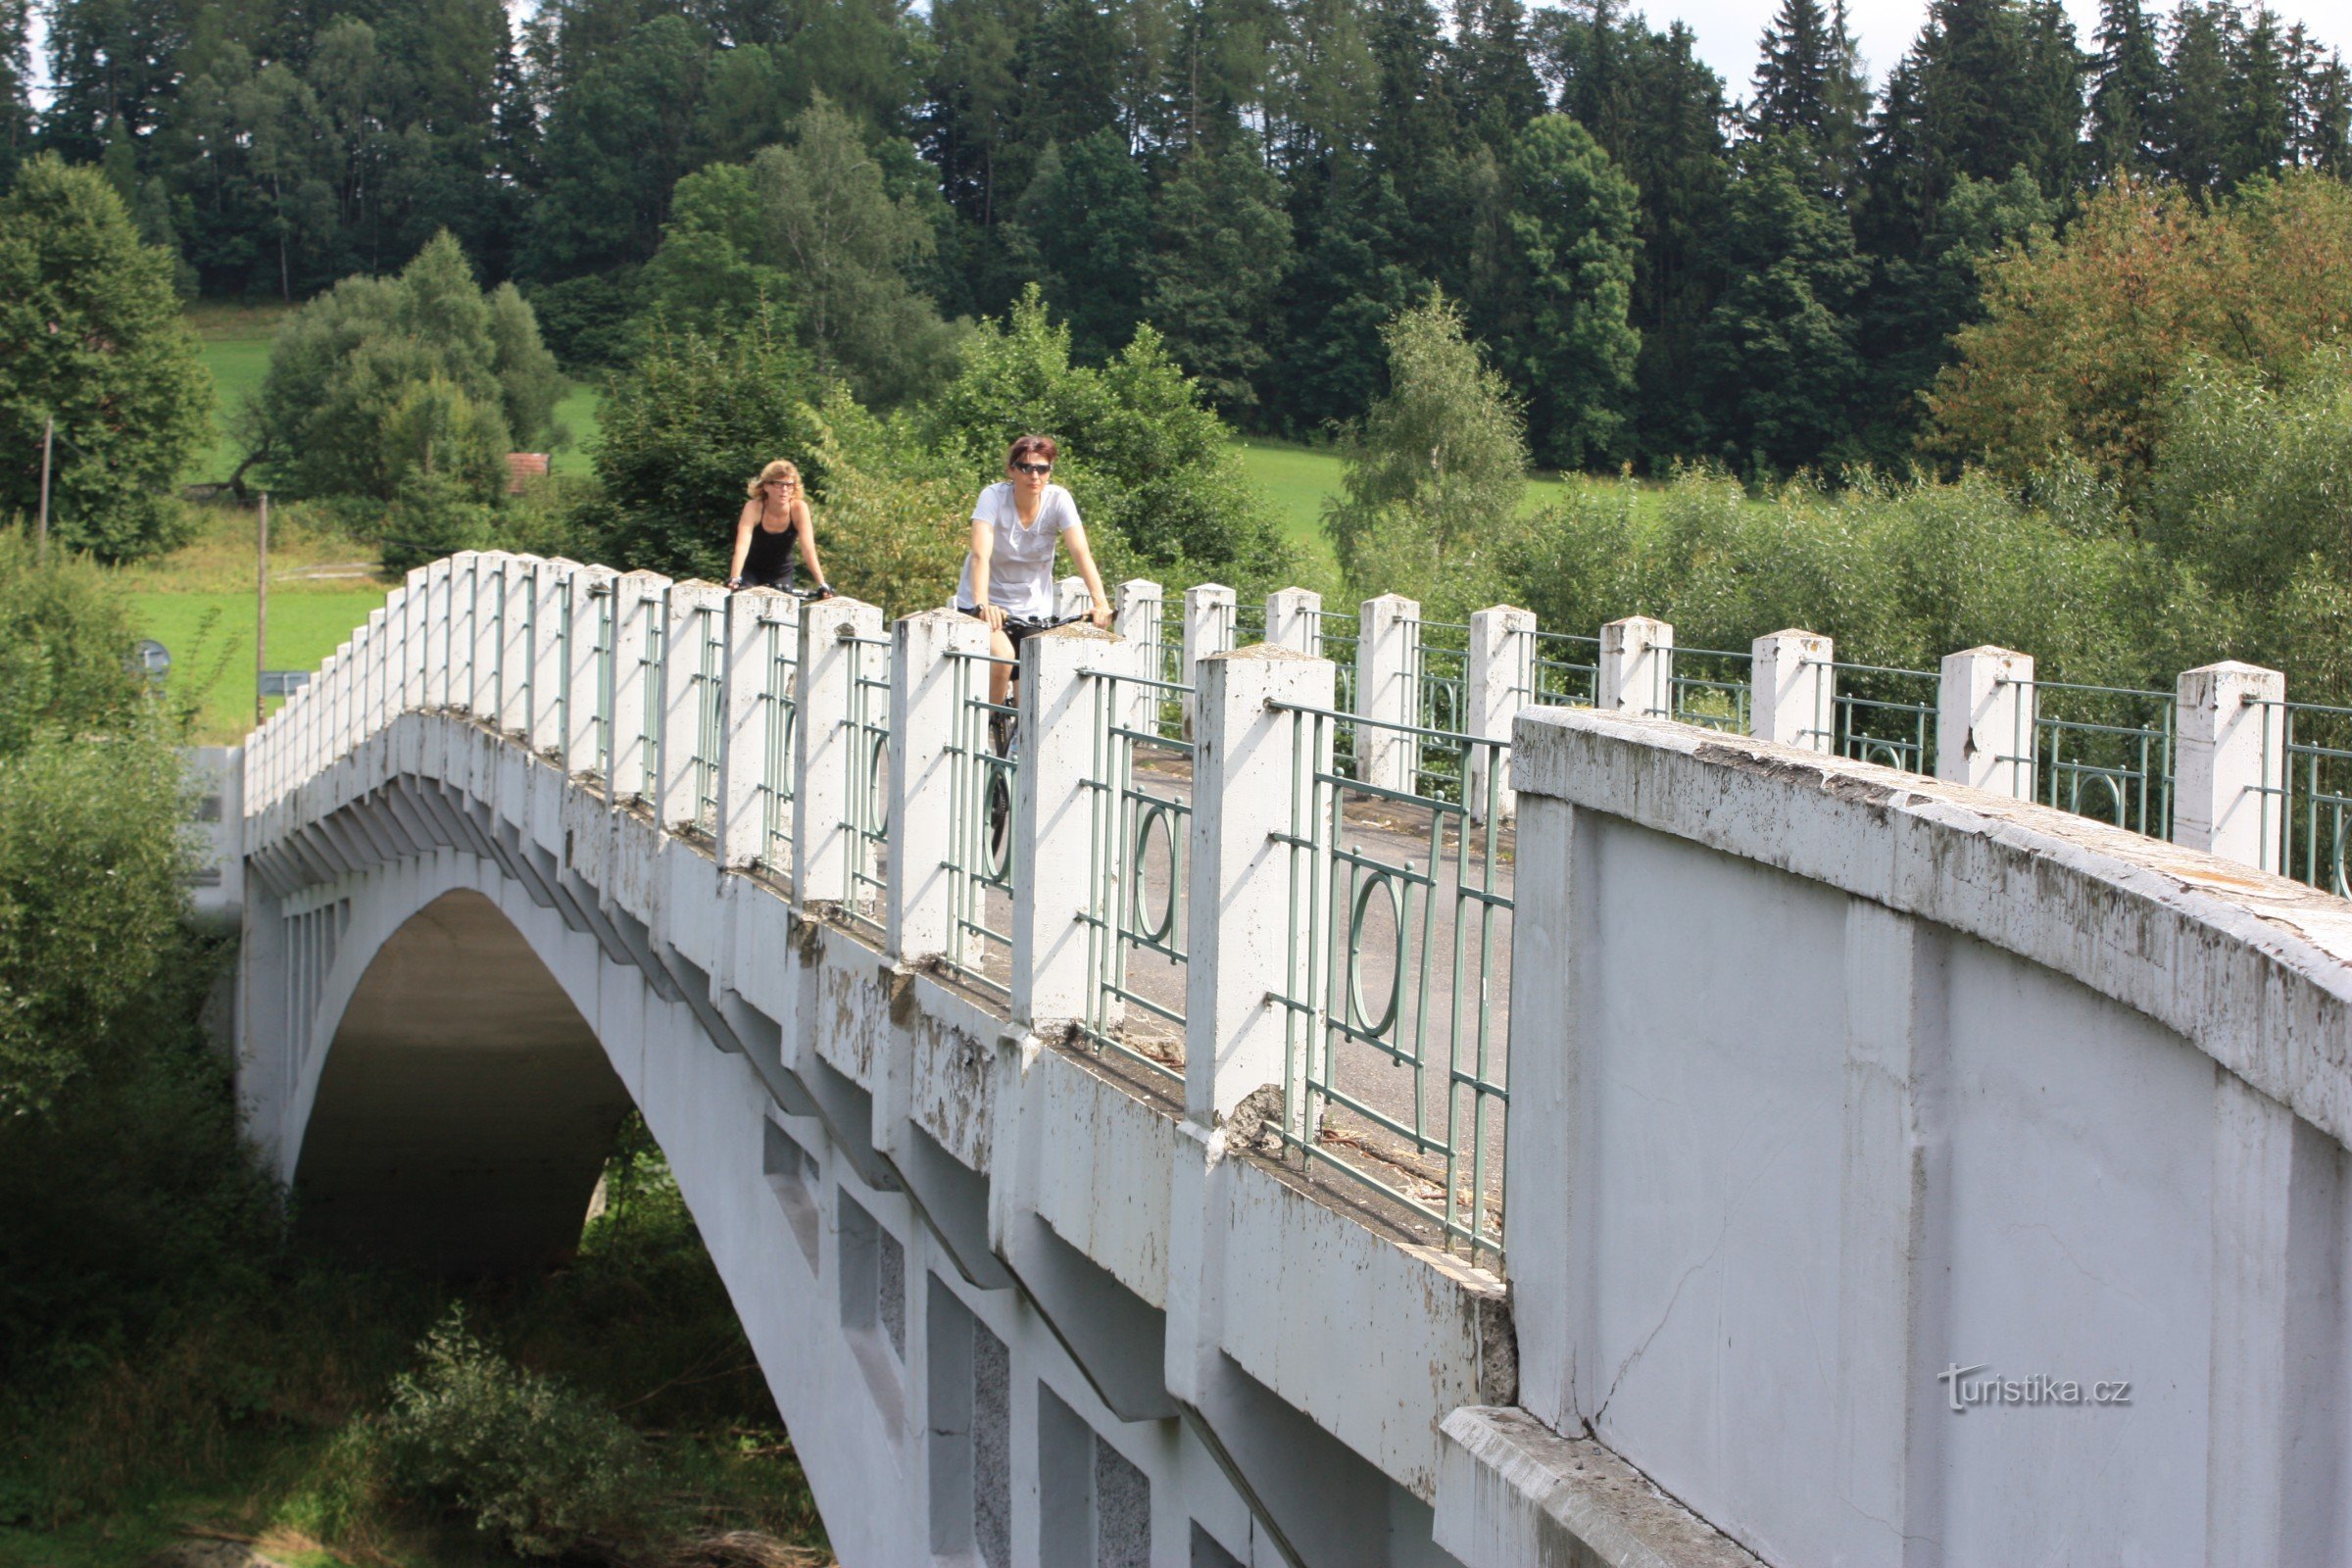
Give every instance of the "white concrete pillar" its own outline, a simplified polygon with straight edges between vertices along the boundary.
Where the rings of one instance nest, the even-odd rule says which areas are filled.
[[[570,618],[569,578],[578,570],[572,562],[558,560],[534,560],[531,566],[533,595],[530,704],[524,717],[533,753],[561,759],[565,755],[567,675],[570,658],[569,644],[579,633],[578,623]]]
[[[1131,646],[1133,674],[1152,680],[1169,679],[1162,651],[1165,605],[1162,585],[1147,579],[1128,579],[1117,586],[1113,631]],[[1152,687],[1132,686],[1123,722],[1130,728],[1144,732],[1152,729],[1162,693]]]
[[[364,631],[368,651],[362,727],[363,735],[370,737],[386,729],[396,711],[398,638],[404,619],[402,600],[405,592],[397,589],[384,606],[370,612]]]
[[[574,775],[596,771],[603,765],[598,754],[600,686],[602,677],[599,631],[612,608],[612,584],[617,574],[601,565],[577,566],[564,578],[564,592],[569,607],[571,634],[562,677],[565,693],[563,755],[566,773]]]
[[[852,863],[849,793],[853,779],[854,737],[850,734],[854,678],[858,663],[853,637],[879,638],[884,627],[881,609],[843,596],[805,605],[801,615],[799,651],[799,721],[794,808],[794,903],[804,909],[846,900]]]
[[[1834,750],[1834,641],[1828,637],[1798,629],[1787,629],[1753,639],[1751,646],[1752,685],[1751,731],[1755,738],[1829,754]]]
[[[401,641],[401,663],[396,705],[397,711],[416,711],[427,706],[425,688],[432,662],[428,655],[432,608],[432,573],[429,567],[417,567],[408,572]]]
[[[1412,723],[1417,706],[1413,701],[1421,607],[1418,602],[1391,594],[1360,602],[1354,710],[1358,717],[1393,724]],[[1361,727],[1354,738],[1355,777],[1380,788],[1410,791],[1420,754],[1417,739],[1393,730]]]
[[[1322,608],[1322,596],[1316,591],[1289,587],[1272,591],[1266,598],[1264,642],[1269,646],[1282,647],[1303,654],[1315,655],[1320,647],[1320,629],[1318,617]]]
[[[768,668],[768,605],[776,601],[797,607],[798,601],[768,589],[752,589],[726,595],[723,611],[724,644],[719,703],[720,727],[715,832],[717,860],[722,869],[745,869],[758,865],[763,854],[765,827],[760,793],[765,760],[764,727],[760,718]]]
[[[1093,890],[1086,884],[1094,821],[1094,796],[1084,783],[1095,763],[1098,694],[1091,672],[1122,670],[1128,651],[1115,637],[1089,626],[1069,626],[1026,639],[1019,650],[1020,760],[1014,781],[1010,1012],[1014,1026],[1042,1035],[1084,1016],[1090,984],[1089,933],[1080,917],[1090,909]]]
[[[468,709],[477,719],[495,728],[504,728],[503,691],[511,676],[504,661],[508,625],[509,582],[514,558],[506,552],[484,552],[477,561],[473,586],[472,655]]]
[[[474,621],[482,557],[479,552],[464,551],[450,557],[450,612],[445,624],[446,639],[441,706],[457,711],[472,710],[475,657]]]
[[[1671,623],[1644,616],[1631,616],[1603,624],[1598,657],[1597,708],[1602,710],[1628,711],[1642,716],[1672,717],[1674,631]]]
[[[1535,679],[1537,618],[1533,612],[1511,607],[1494,607],[1471,613],[1465,663],[1464,732],[1507,744],[1518,710],[1532,701]],[[1488,809],[1489,774],[1499,760],[1502,773],[1494,783],[1494,813],[1505,820],[1515,814],[1515,796],[1510,786],[1508,752],[1472,746],[1465,759],[1465,803],[1473,821],[1485,821]]]
[[[457,612],[455,592],[458,575],[456,559],[444,557],[428,566],[428,598],[425,627],[417,650],[424,671],[423,705],[429,709],[447,709],[452,701],[452,665],[453,626]]]
[[[1087,614],[1092,609],[1091,596],[1082,577],[1073,575],[1058,579],[1055,586],[1054,616],[1058,618]]]
[[[1177,679],[1189,685],[1197,684],[1199,661],[1233,648],[1236,640],[1237,601],[1234,589],[1209,582],[1186,589],[1183,599],[1182,652]],[[1184,722],[1189,732],[1196,719],[1197,692],[1183,697]]]
[[[1293,831],[1294,746],[1320,735],[1322,755],[1312,760],[1315,772],[1329,772],[1332,724],[1303,724],[1269,704],[1331,709],[1337,672],[1332,662],[1263,645],[1213,657],[1200,665],[1200,717],[1196,740],[1194,804],[1187,874],[1189,952],[1186,994],[1187,1117],[1208,1128],[1260,1087],[1285,1084],[1287,1010],[1267,1001],[1288,991],[1292,930],[1303,915],[1292,906],[1291,848],[1271,836]]]
[[[1936,777],[2014,799],[2032,799],[2034,698],[2034,661],[2031,656],[1987,646],[1947,656],[1942,660],[1937,717]]]
[[[663,665],[658,822],[666,829],[689,825],[715,832],[716,770],[720,746],[714,725],[707,734],[705,704],[712,695],[724,665],[726,590],[718,585],[693,580],[672,584],[667,594]],[[705,806],[706,792],[713,804]]]
[[[2263,870],[2280,871],[2286,771],[2284,711],[2285,682],[2282,672],[2230,660],[2183,672],[2177,679],[2175,784],[2172,838],[2178,844],[2210,852]]]
[[[612,765],[607,794],[612,802],[650,797],[654,792],[652,773],[660,741],[660,727],[647,724],[649,688],[659,690],[647,663],[660,639],[653,633],[656,622],[662,614],[668,580],[649,571],[632,571],[614,578],[614,631]]]
[[[534,671],[533,644],[544,634],[536,620],[535,559],[518,555],[507,558],[503,579],[504,607],[500,667],[502,674],[496,728],[503,734],[526,734],[528,729],[530,708],[534,698],[531,682]]]
[[[949,869],[956,830],[959,674],[963,660],[987,654],[989,638],[985,624],[954,611],[931,611],[901,618],[893,628],[891,729],[898,749],[892,765],[886,889],[885,952],[897,962],[911,965],[949,950],[954,881]]]

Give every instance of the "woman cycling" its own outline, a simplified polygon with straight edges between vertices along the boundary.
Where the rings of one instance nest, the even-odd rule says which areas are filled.
[[[1013,660],[1018,643],[1052,623],[1054,612],[1054,566],[1056,541],[1065,544],[1091,597],[1090,620],[1108,630],[1112,612],[1074,500],[1064,487],[1048,482],[1058,449],[1051,435],[1025,435],[1012,443],[1005,464],[1006,479],[984,488],[974,506],[969,551],[956,597],[956,609],[989,624],[993,654],[1001,661]],[[1005,662],[992,664],[991,701],[1003,705],[1013,672]]]
[[[795,587],[798,563],[792,557],[796,537],[800,562],[805,562],[820,592],[829,592],[816,549],[811,511],[802,491],[800,472],[794,464],[781,460],[768,463],[746,488],[749,498],[739,514],[727,587]]]

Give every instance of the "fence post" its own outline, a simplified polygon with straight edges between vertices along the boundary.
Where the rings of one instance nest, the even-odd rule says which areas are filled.
[[[1596,690],[1598,710],[1632,712],[1642,716],[1671,717],[1674,640],[1673,624],[1645,616],[1631,616],[1607,623],[1601,628]]]
[[[852,637],[879,638],[884,624],[880,607],[839,597],[805,605],[800,621],[798,710],[799,734],[795,761],[793,898],[800,909],[840,904],[847,897],[855,828],[849,809],[856,737],[849,733],[858,662]]]
[[[404,623],[401,639],[401,669],[395,699],[395,711],[416,710],[427,706],[426,686],[432,661],[429,657],[434,574],[430,567],[417,567],[407,572],[407,595],[403,602]]]
[[[567,573],[564,590],[569,605],[571,635],[564,671],[565,731],[561,741],[565,771],[573,776],[610,767],[610,759],[599,757],[600,721],[611,717],[601,711],[599,628],[612,609],[615,573],[606,566],[584,565]],[[610,727],[601,730],[606,747],[612,743]],[[609,646],[611,633],[608,629],[604,636]]]
[[[387,728],[394,712],[393,696],[396,689],[398,649],[397,640],[404,612],[398,589],[386,605],[370,612],[365,628],[365,642],[368,652],[364,677],[364,703],[360,727],[361,738],[369,738]]]
[[[1264,642],[1269,646],[1284,647],[1302,654],[1315,655],[1320,641],[1318,615],[1322,607],[1322,595],[1315,591],[1290,587],[1270,592],[1266,599]]]
[[[1415,710],[1413,689],[1421,607],[1419,603],[1392,594],[1360,601],[1355,698],[1355,716],[1390,724],[1411,723]],[[1354,738],[1356,778],[1375,786],[1397,790],[1410,790],[1419,751],[1414,738],[1388,729],[1360,728]]]
[[[1194,804],[1186,895],[1190,942],[1186,993],[1186,1112],[1192,1122],[1209,1128],[1261,1087],[1284,1084],[1288,1012],[1268,1000],[1283,995],[1290,982],[1291,934],[1303,915],[1292,906],[1291,848],[1274,837],[1292,831],[1291,811],[1298,787],[1292,751],[1298,735],[1320,735],[1322,755],[1311,760],[1310,774],[1330,771],[1331,723],[1303,725],[1272,703],[1329,710],[1335,699],[1336,668],[1331,661],[1260,645],[1204,660],[1199,674],[1201,719],[1196,738]]]
[[[501,680],[498,715],[493,727],[503,735],[527,735],[530,708],[535,696],[530,684],[536,672],[532,646],[545,634],[536,619],[535,560],[520,555],[508,557],[502,581],[504,606],[500,659]]]
[[[1508,744],[1517,710],[1533,700],[1537,620],[1533,612],[1511,607],[1493,607],[1470,615],[1465,670],[1465,733]],[[1490,765],[1499,758],[1502,771],[1494,786],[1494,812],[1501,819],[1515,816],[1515,795],[1510,785],[1508,753],[1494,748],[1466,747],[1464,800],[1473,821],[1485,821],[1488,804]]]
[[[1161,584],[1146,579],[1130,579],[1118,584],[1113,631],[1132,647],[1132,674],[1161,682],[1169,678],[1163,651],[1164,594]],[[1152,687],[1137,686],[1130,689],[1124,726],[1140,731],[1153,730],[1163,693]]]
[[[456,572],[454,559],[444,557],[426,566],[426,592],[422,619],[414,636],[412,657],[416,663],[419,679],[418,705],[425,709],[446,709],[450,701],[450,626],[455,614],[453,588]]]
[[[756,802],[764,764],[764,738],[756,720],[766,680],[766,612],[772,599],[794,606],[798,601],[763,588],[727,594],[723,611],[724,642],[720,675],[715,837],[717,861],[722,870],[750,869],[760,863],[764,848],[764,823]]]
[[[444,708],[470,713],[473,700],[473,672],[475,662],[474,618],[482,557],[480,552],[465,551],[450,557],[449,615],[443,626],[447,641],[443,663]]]
[[[2030,800],[2033,792],[2034,658],[2013,651],[1985,646],[1947,656],[1941,661],[1937,714],[1936,777],[2014,799]]]
[[[570,603],[568,584],[577,569],[573,563],[559,559],[535,559],[531,564],[532,596],[529,703],[524,717],[533,754],[560,759],[564,755],[569,639],[579,634],[579,622],[567,618]]]
[[[983,623],[956,612],[934,610],[903,617],[894,624],[890,725],[898,749],[891,769],[888,858],[886,868],[885,952],[897,962],[907,965],[948,951],[955,883],[949,865],[955,843],[960,667],[964,659],[987,655],[989,635]],[[972,805],[985,810],[985,799],[975,790]],[[987,665],[971,665],[984,683]]]
[[[1092,610],[1092,599],[1083,578],[1073,575],[1058,579],[1055,585],[1054,617],[1059,618],[1086,614]]]
[[[2265,870],[2281,871],[2281,848],[2287,775],[2284,721],[2285,681],[2282,672],[2232,660],[2181,672],[2177,679],[2176,753],[2172,841]]]
[[[631,571],[613,579],[612,733],[609,743],[611,776],[608,780],[608,799],[614,803],[633,797],[643,799],[653,795],[653,763],[660,740],[660,728],[646,724],[647,694],[653,673],[648,667],[655,640],[652,634],[653,617],[661,613],[667,580],[650,571]]]
[[[1834,748],[1834,640],[1800,629],[1787,629],[1753,639],[1751,645],[1752,674],[1751,732],[1755,738],[1829,754]]]
[[[715,798],[718,736],[705,706],[715,693],[709,690],[723,674],[726,590],[718,585],[693,580],[671,584],[665,606],[657,823],[665,830],[690,824],[715,833],[715,812],[705,821],[703,794],[706,780]]]
[[[1085,783],[1095,764],[1098,695],[1090,673],[1116,670],[1127,662],[1127,649],[1114,637],[1090,626],[1070,626],[1025,639],[1019,652],[1020,760],[1014,777],[1010,1013],[1014,1026],[1041,1035],[1084,1016],[1090,978],[1087,915],[1093,893],[1087,875],[1094,823],[1094,796]]]
[[[1237,598],[1234,589],[1214,583],[1196,585],[1186,590],[1183,597],[1182,652],[1177,679],[1189,686],[1197,686],[1199,661],[1234,647]],[[1184,720],[1188,733],[1197,716],[1197,691],[1182,698]]]

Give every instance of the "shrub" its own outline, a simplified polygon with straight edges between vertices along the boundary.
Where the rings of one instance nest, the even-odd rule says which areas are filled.
[[[395,1483],[455,1513],[513,1552],[527,1557],[559,1557],[590,1544],[634,1534],[656,1499],[656,1473],[639,1440],[616,1416],[554,1380],[518,1369],[472,1335],[462,1308],[454,1308],[420,1342],[417,1368],[398,1379],[382,1428]]]

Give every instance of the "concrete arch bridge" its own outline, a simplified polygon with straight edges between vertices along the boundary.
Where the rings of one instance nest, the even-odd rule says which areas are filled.
[[[247,1119],[321,1233],[457,1271],[532,1265],[571,1246],[616,1121],[633,1102],[669,1156],[793,1433],[841,1557],[850,1564],[1944,1564],[2352,1561],[2351,904],[2258,867],[1955,781],[1841,759],[1785,723],[1805,661],[1755,686],[1757,738],[1649,715],[1658,633],[1621,622],[1594,649],[1592,708],[1545,706],[1521,612],[1479,616],[1455,671],[1413,650],[1401,602],[1375,601],[1350,624],[1278,594],[1252,626],[1210,594],[1164,632],[1156,588],[1123,585],[1119,636],[1068,627],[1023,645],[1016,749],[997,740],[975,623],[494,554],[463,554],[418,571],[228,763],[221,898],[241,907],[240,1083]],[[2175,818],[2228,824],[2259,792],[2225,721],[2182,735]],[[1943,722],[1945,758],[1999,757],[2003,687],[1981,650]]]

